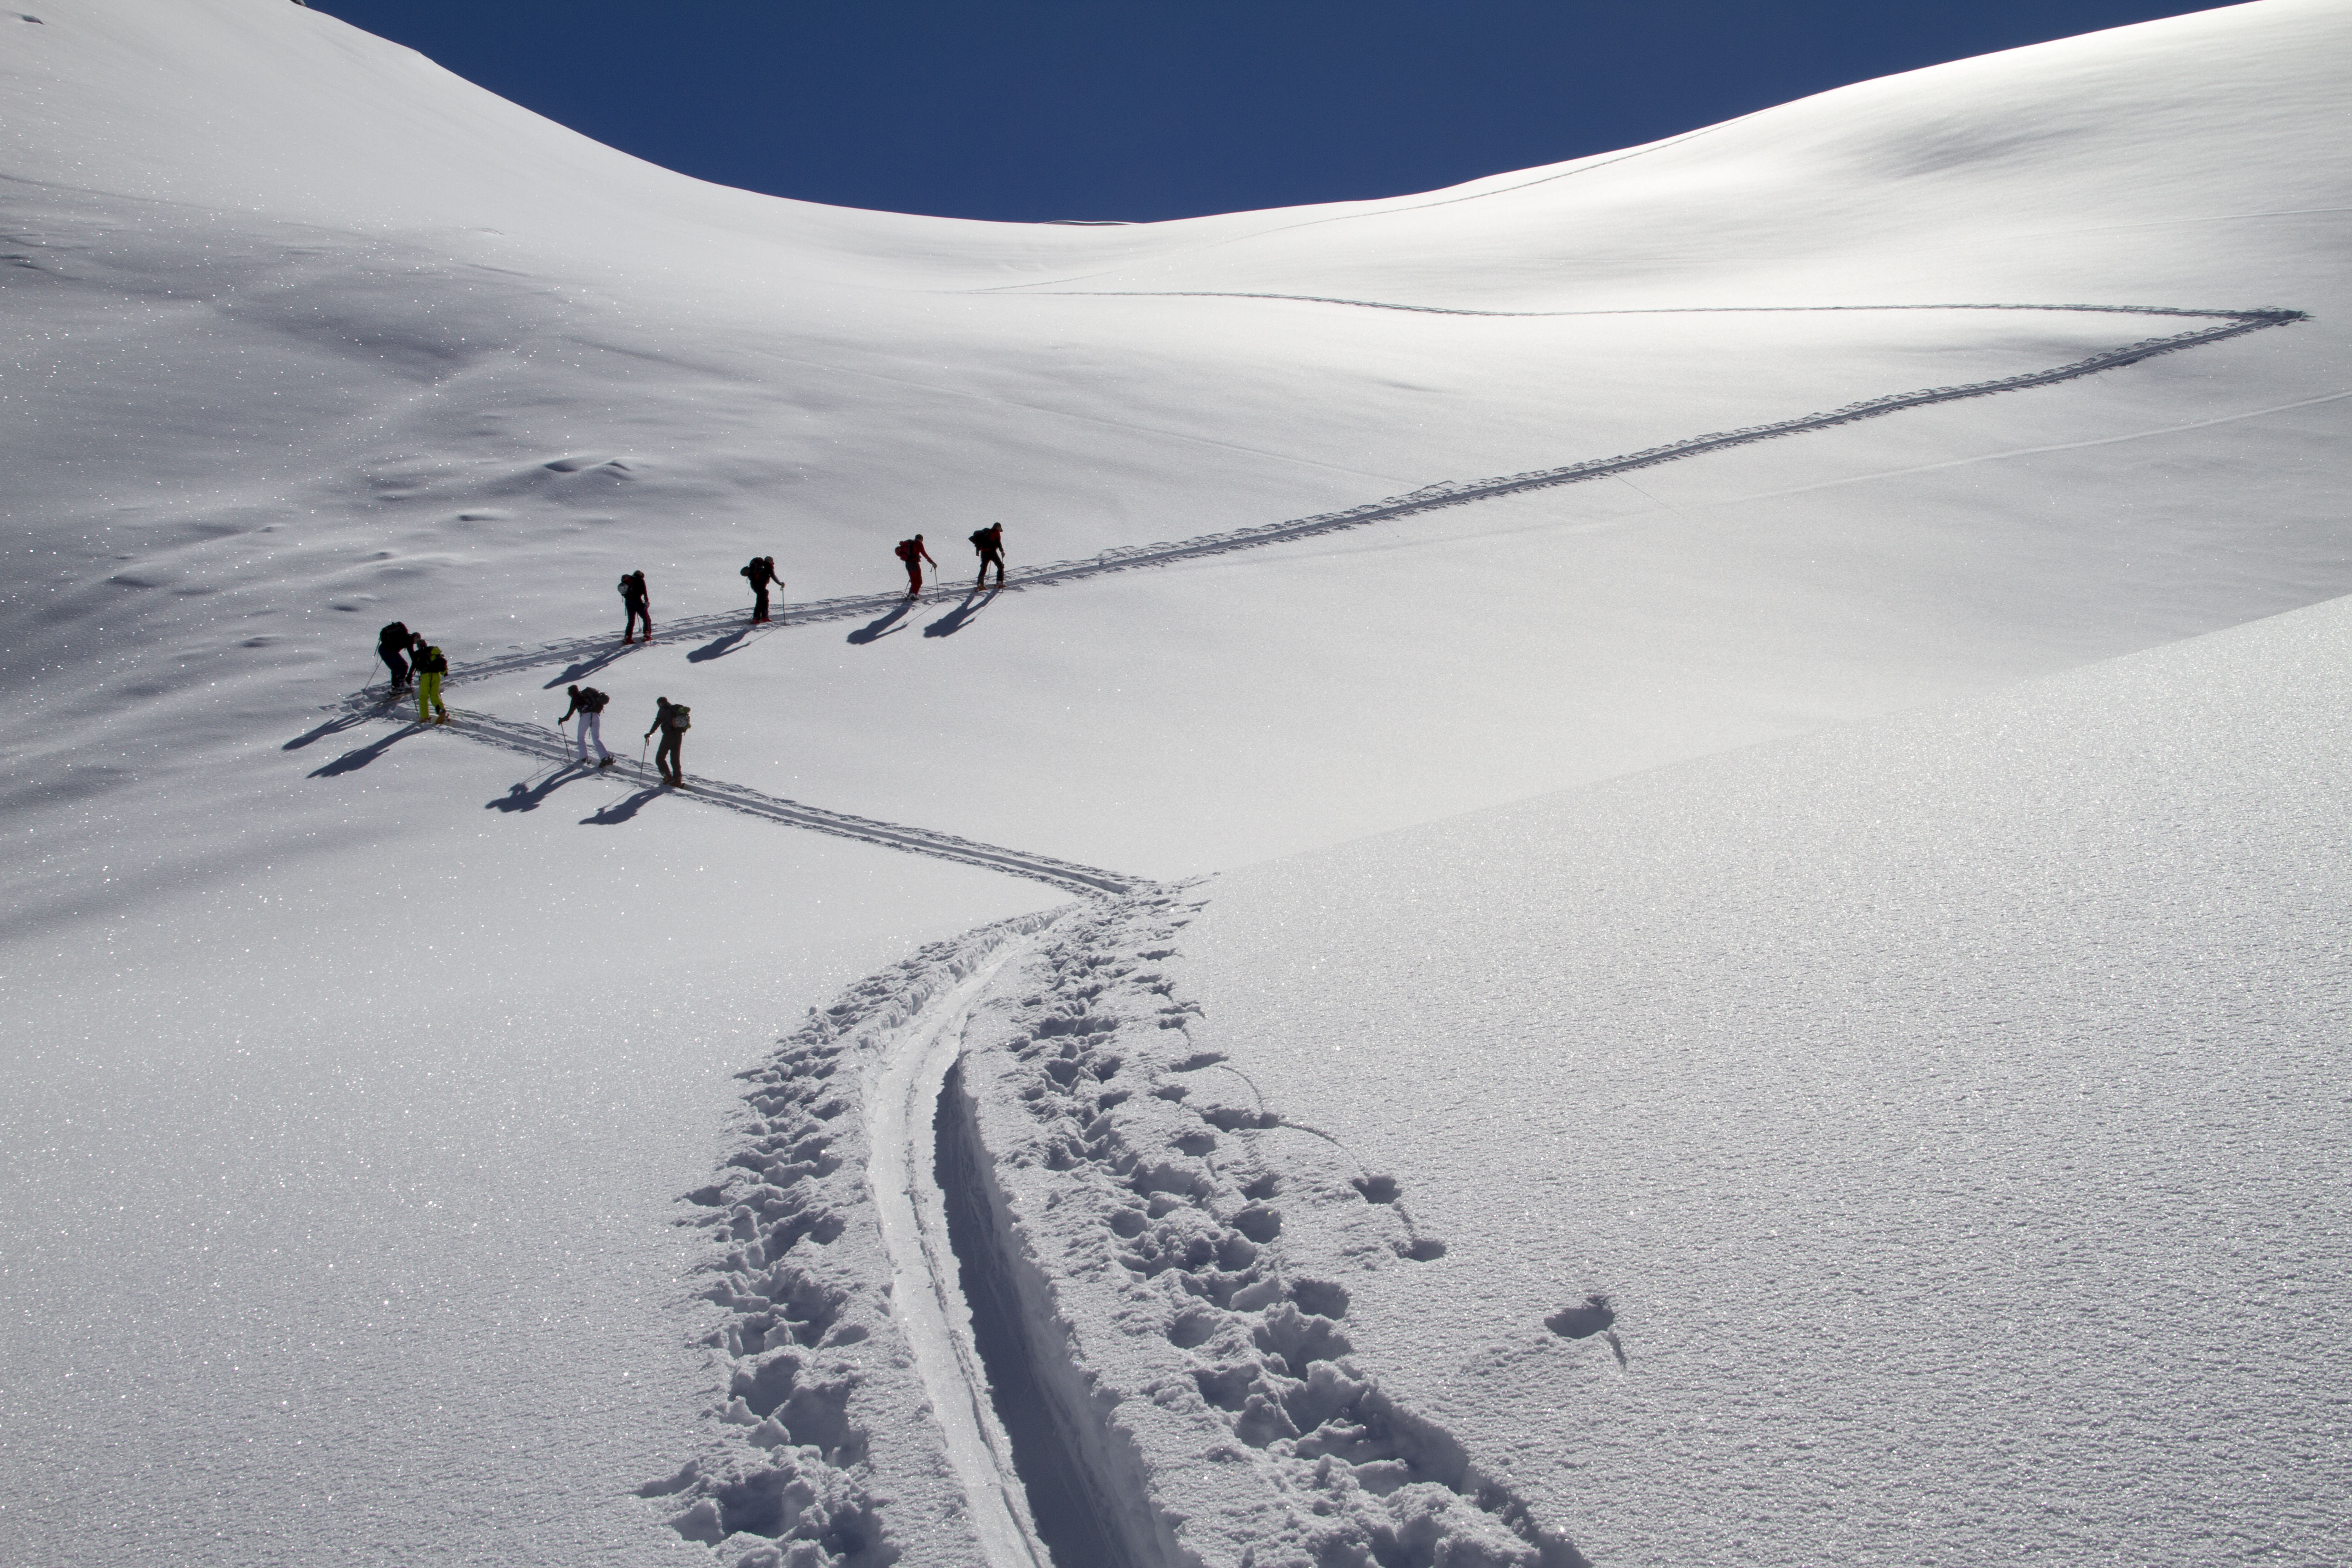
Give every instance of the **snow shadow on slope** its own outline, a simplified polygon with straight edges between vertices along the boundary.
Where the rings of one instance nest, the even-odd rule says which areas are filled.
[[[413,721],[367,745],[348,752],[314,770],[307,776],[317,778],[339,776],[358,771],[371,764],[400,742],[423,731],[427,727]]]
[[[642,645],[631,644],[616,645],[577,659],[544,685],[541,689],[552,689],[580,681],[605,668],[641,646],[651,646],[649,641]]]
[[[281,751],[291,752],[304,749],[320,740],[346,731],[365,722],[373,715],[357,712],[348,712],[341,716],[329,720],[281,745]]]
[[[593,777],[601,771],[592,765],[576,762],[561,765],[541,776],[537,774],[510,785],[507,794],[486,802],[484,808],[507,813],[521,813],[536,810],[557,790],[567,784]]]
[[[898,625],[913,606],[914,601],[909,599],[900,603],[875,620],[847,635],[846,641],[857,645],[866,645],[905,628]]]
[[[641,788],[620,799],[610,803],[579,821],[582,826],[616,826],[628,822],[646,805],[660,797],[664,792],[656,785]]]
[[[762,633],[762,627],[746,624],[724,634],[701,647],[689,651],[686,656],[688,662],[698,663],[723,658],[749,645],[750,641],[756,640],[754,635]]]
[[[982,595],[976,590],[945,616],[925,626],[922,634],[927,637],[942,637],[954,635],[965,627],[992,603],[1003,588],[1001,584]]]

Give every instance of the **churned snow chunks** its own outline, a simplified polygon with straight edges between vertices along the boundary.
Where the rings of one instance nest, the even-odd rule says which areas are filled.
[[[1137,1562],[1192,1561],[1216,1568],[1334,1568],[1415,1562],[1554,1568],[1584,1561],[1565,1537],[1538,1524],[1523,1500],[1483,1474],[1450,1436],[1392,1402],[1349,1343],[1348,1274],[1444,1256],[1443,1243],[1417,1236],[1398,1179],[1369,1174],[1328,1134],[1287,1120],[1218,1053],[1197,1043],[1210,1026],[1163,967],[1200,897],[1181,888],[1106,901],[1064,918],[973,1014],[964,1079],[1021,1257],[1008,1262],[1045,1281],[1055,1322],[1032,1327],[1076,1360],[1087,1395],[1065,1420],[1093,1423],[1103,1454],[1139,1454],[1149,1491],[1129,1546]],[[1311,1205],[1325,1242],[1312,1261],[1290,1251],[1285,1210]]]
[[[766,1064],[741,1075],[749,1086],[738,1141],[714,1182],[683,1196],[715,1243],[698,1295],[719,1310],[698,1342],[713,1355],[719,1382],[696,1458],[667,1479],[639,1488],[683,1537],[715,1547],[730,1568],[880,1568],[901,1558],[904,1541],[919,1540],[956,1559],[979,1561],[920,1381],[888,1303],[891,1267],[865,1179],[867,1159],[862,1080],[889,1038],[1024,923],[1017,921],[932,946],[856,986],[784,1040]]]

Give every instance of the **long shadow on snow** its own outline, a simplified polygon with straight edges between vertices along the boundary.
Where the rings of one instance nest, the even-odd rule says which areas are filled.
[[[643,644],[625,644],[611,647],[603,652],[574,662],[543,686],[541,689],[552,689],[579,680],[602,669],[639,647],[650,647],[652,642],[649,638]]]
[[[325,721],[310,731],[282,744],[281,750],[289,752],[303,749],[318,741],[348,730],[384,714],[378,712],[350,712],[341,717]]]
[[[534,811],[556,790],[570,783],[593,776],[601,770],[575,762],[562,764],[534,784],[530,778],[511,785],[508,794],[486,802],[485,808],[509,813]]]
[[[314,778],[336,776],[357,771],[370,764],[400,741],[423,731],[427,726],[413,722],[364,747],[347,752],[315,770],[309,776]]]
[[[951,636],[964,627],[990,605],[1002,590],[1001,583],[997,589],[991,590],[983,597],[977,587],[969,593],[963,602],[943,617],[926,626],[922,634],[927,637],[940,637]]]
[[[620,800],[609,804],[588,816],[580,819],[580,825],[614,826],[627,822],[646,804],[659,797],[664,792],[660,787],[645,787]]]
[[[708,644],[688,653],[688,661],[698,663],[722,658],[745,647],[782,623],[773,623],[764,626],[752,625],[740,626]]]
[[[852,644],[866,645],[904,628],[894,624],[905,617],[913,605],[913,600],[907,600],[896,605],[887,614],[860,628],[848,634],[846,640]]]

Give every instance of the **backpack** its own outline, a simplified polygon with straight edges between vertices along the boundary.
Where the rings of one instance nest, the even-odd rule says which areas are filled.
[[[683,732],[690,728],[690,709],[685,705],[673,703],[663,717],[663,723],[666,732],[675,734]]]
[[[899,542],[896,548],[896,554],[899,560],[911,564],[918,557],[920,549],[912,539]]]
[[[396,622],[386,625],[381,629],[379,635],[379,646],[405,648],[409,641],[410,634],[404,623]]]
[[[423,673],[440,675],[446,675],[448,668],[446,659],[438,646],[427,646],[416,668]]]
[[[583,713],[599,713],[604,710],[609,700],[608,696],[593,688],[582,688],[577,698],[577,709]]]
[[[974,531],[970,536],[970,542],[977,552],[982,554],[988,553],[994,545],[994,539],[990,530],[984,528]]]

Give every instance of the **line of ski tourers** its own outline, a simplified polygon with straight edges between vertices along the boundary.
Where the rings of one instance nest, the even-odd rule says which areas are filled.
[[[385,702],[390,705],[414,687],[419,724],[447,724],[450,716],[441,699],[441,686],[449,666],[443,650],[397,621],[380,629],[378,654],[391,674]],[[585,766],[593,746],[600,770],[615,763],[601,739],[601,716],[612,699],[594,688],[573,685],[567,688],[571,704],[557,722],[558,731],[576,718],[577,763]],[[665,788],[683,785],[682,742],[691,724],[690,708],[658,696],[655,721],[643,738],[662,737],[656,757]],[[641,625],[646,644],[653,641],[649,591],[644,570],[624,574],[617,586],[625,612],[624,645],[635,644]],[[739,571],[754,591],[751,625],[771,623],[771,592],[780,598],[784,585],[772,556],[755,557]],[[983,585],[992,565],[1001,588],[1004,583],[1002,522],[974,531],[969,538],[981,561],[974,589]],[[898,542],[894,552],[908,573],[907,599],[912,601],[923,591],[922,565],[937,566],[919,533]]]

